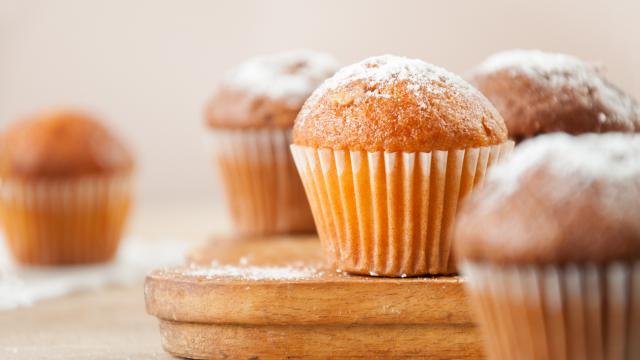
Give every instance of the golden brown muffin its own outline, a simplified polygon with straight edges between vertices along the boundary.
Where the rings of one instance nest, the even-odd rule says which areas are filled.
[[[317,86],[337,69],[336,62],[330,55],[308,50],[298,50],[250,59],[237,67],[225,77],[207,108],[206,119],[213,157],[220,174],[227,196],[228,205],[237,233],[252,236],[304,232],[311,232],[315,229],[307,200],[292,160],[289,150],[293,122],[305,100]]]
[[[130,172],[133,167],[132,156],[124,144],[94,118],[89,115],[75,111],[63,110],[53,110],[14,124],[5,131],[0,140],[0,177],[7,178],[36,179],[54,179]]]
[[[456,272],[454,256],[450,250],[450,231],[458,204],[472,188],[481,182],[487,168],[510,150],[504,123],[495,109],[480,93],[457,76],[423,61],[387,55],[368,59],[342,69],[318,88],[305,104],[294,125],[292,152],[305,187],[328,262],[339,270],[360,274],[401,277],[429,274],[450,274]]]
[[[513,50],[498,53],[488,58],[473,71],[469,78],[471,83],[479,89],[496,107],[505,119],[510,137],[518,141],[541,134],[553,132],[566,132],[572,134],[614,132],[640,132],[640,105],[632,98],[607,80],[597,68],[579,59],[568,55],[530,50]]]
[[[0,214],[9,248],[18,261],[26,264],[53,265],[104,262],[115,256],[131,203],[133,162],[131,154],[122,143],[93,117],[76,111],[58,110],[44,113],[13,125],[3,134],[0,143]]]
[[[443,69],[418,60],[402,59],[390,56],[383,56],[368,59],[356,65],[345,68],[321,86],[305,104],[294,127],[294,144],[324,148],[375,151],[421,151],[446,150],[493,145],[505,142],[507,135],[505,125],[500,115],[485,97],[459,77]]]
[[[328,54],[307,50],[297,50],[258,57],[248,60],[231,71],[223,80],[209,104],[206,113],[206,122],[209,127],[238,129],[247,128],[291,128],[302,105],[314,89],[337,70],[337,61]]]
[[[517,354],[526,354],[530,359],[589,358],[612,359],[634,359],[640,356],[637,340],[640,335],[640,319],[637,315],[640,297],[637,291],[640,275],[640,135],[611,133],[574,136],[563,134],[544,135],[523,142],[506,162],[492,169],[483,188],[470,197],[459,214],[454,237],[470,297],[490,359],[520,358]]]

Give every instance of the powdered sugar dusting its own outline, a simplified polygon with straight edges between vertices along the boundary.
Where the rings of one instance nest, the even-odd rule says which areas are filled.
[[[590,134],[578,136],[574,136],[559,133],[541,136],[523,142],[506,161],[493,167],[489,173],[487,180],[487,185],[493,185],[494,191],[491,198],[495,200],[501,199],[517,191],[521,183],[521,178],[530,171],[542,168],[562,178],[582,179],[587,182],[595,180],[617,187],[621,184],[632,184],[640,179],[640,135],[616,133],[598,134]],[[490,203],[491,199],[482,199]]]
[[[293,104],[301,104],[312,92],[318,85],[337,70],[339,64],[331,55],[306,49],[302,49],[270,55],[261,56],[250,59],[233,69],[225,78],[225,84],[230,87],[240,89],[256,96],[262,96],[277,100],[284,100]]]
[[[567,88],[572,90],[577,100],[582,102],[585,107],[592,107],[594,99],[599,101],[614,112],[613,116],[626,121],[640,116],[640,106],[630,97],[624,94],[607,82],[597,67],[570,55],[545,52],[538,50],[527,50],[518,49],[496,53],[489,57],[473,71],[474,75],[487,74],[506,70],[511,76],[525,76],[543,86],[553,89]],[[606,122],[608,118],[600,116],[600,122]]]
[[[323,273],[314,268],[308,267],[280,266],[247,266],[225,265],[213,265],[209,267],[191,267],[182,271],[182,275],[189,276],[203,277],[208,279],[225,278],[234,278],[244,280],[256,281],[265,280],[296,280],[313,279],[322,275]]]
[[[460,77],[444,69],[418,59],[413,59],[391,55],[383,55],[368,58],[358,63],[342,68],[332,77],[327,80],[314,92],[309,101],[311,103],[316,101],[330,90],[338,88],[354,81],[364,80],[371,89],[366,92],[364,96],[373,97],[387,98],[393,95],[381,91],[377,86],[391,84],[402,81],[407,83],[406,88],[413,92],[415,99],[419,102],[419,106],[424,107],[429,106],[421,100],[424,96],[423,91],[429,93],[442,93],[446,91],[471,92],[477,93],[477,90]]]
[[[568,80],[556,78],[553,74],[589,72],[594,71],[594,67],[583,61],[575,57],[565,54],[544,52],[539,50],[530,50],[516,49],[497,53],[489,57],[481,64],[475,70],[480,73],[490,73],[502,70],[507,70],[513,73],[522,73],[537,78],[541,81]]]

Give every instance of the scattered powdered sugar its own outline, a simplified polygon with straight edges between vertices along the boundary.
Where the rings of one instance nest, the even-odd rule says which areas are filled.
[[[593,100],[597,99],[608,108],[612,110],[617,118],[626,120],[640,116],[640,106],[630,97],[624,94],[607,82],[596,66],[569,55],[557,53],[551,53],[538,50],[530,50],[517,49],[497,53],[489,57],[475,69],[471,72],[476,75],[492,73],[500,71],[506,71],[513,76],[525,76],[543,86],[553,89],[567,88],[572,90],[578,100],[588,107],[593,106]],[[598,119],[603,123],[607,121],[606,115],[602,114]]]
[[[283,100],[295,104],[301,104],[323,80],[334,74],[338,67],[338,63],[331,55],[306,49],[302,49],[256,57],[248,60],[233,69],[225,78],[225,85],[246,91],[256,96],[263,96],[278,100]]]
[[[383,55],[368,58],[358,63],[342,68],[332,77],[328,79],[314,92],[309,101],[310,104],[316,101],[329,91],[359,80],[366,82],[372,90],[366,91],[365,96],[371,97],[388,98],[393,95],[379,90],[378,86],[396,83],[402,81],[407,82],[406,88],[413,92],[415,99],[419,101],[419,106],[427,108],[427,104],[421,101],[424,95],[419,92],[424,91],[431,93],[442,93],[448,90],[465,93],[477,93],[477,90],[460,77],[442,68],[418,59],[413,59],[391,55]]]
[[[495,200],[504,198],[517,191],[525,174],[530,171],[542,168],[561,178],[574,179],[583,179],[588,182],[595,180],[614,186],[627,183],[632,184],[640,179],[640,135],[619,133],[591,134],[573,136],[562,133],[557,133],[535,137],[520,144],[511,155],[504,162],[492,167],[487,178],[487,185],[491,184],[495,190],[490,197]],[[491,199],[482,199],[490,203]]]
[[[294,280],[313,279],[322,275],[323,273],[314,268],[308,267],[280,266],[247,266],[225,265],[214,265],[207,267],[194,266],[180,272],[186,276],[191,276],[204,277],[208,279],[221,278],[237,278],[243,280],[250,280],[254,281],[265,280]]]

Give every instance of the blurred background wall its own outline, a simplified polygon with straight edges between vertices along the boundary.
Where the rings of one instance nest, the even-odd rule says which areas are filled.
[[[640,97],[640,0],[607,1],[583,0],[559,1],[364,1],[296,1],[174,1],[0,0],[0,126],[47,106],[66,104],[88,109],[99,114],[128,141],[137,153],[139,168],[139,208],[207,209],[212,211],[221,206],[220,193],[202,144],[202,115],[204,103],[225,70],[250,56],[293,48],[308,47],[333,53],[345,64],[373,55],[388,53],[421,58],[461,74],[494,51],[511,48],[537,48],[568,53],[604,64],[611,79],[636,97]]]

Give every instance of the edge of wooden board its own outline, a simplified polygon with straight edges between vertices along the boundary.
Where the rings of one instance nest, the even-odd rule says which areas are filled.
[[[199,323],[224,323],[272,325],[301,324],[472,324],[472,319],[464,291],[462,277],[409,278],[403,279],[344,276],[331,273],[319,278],[296,280],[247,280],[235,278],[211,278],[182,275],[178,269],[156,270],[147,276],[145,283],[145,299],[148,313],[165,320]]]
[[[398,324],[394,325],[275,325],[199,324],[161,320],[160,325],[163,346],[167,352],[177,356],[199,359],[224,358],[245,358],[249,359],[268,358],[291,358],[314,359],[341,358],[378,358],[393,359],[416,358],[445,359],[482,359],[482,349],[476,329],[469,325],[427,325],[423,324],[409,325]]]

